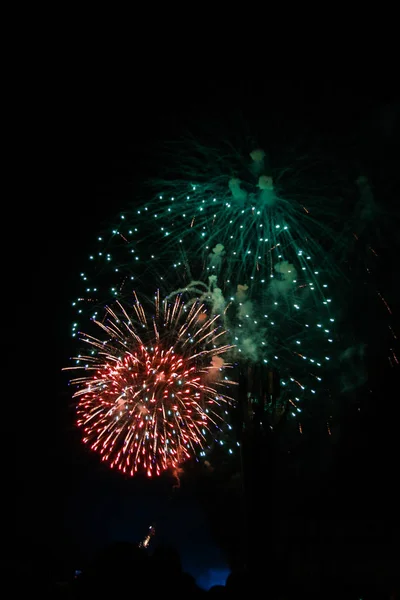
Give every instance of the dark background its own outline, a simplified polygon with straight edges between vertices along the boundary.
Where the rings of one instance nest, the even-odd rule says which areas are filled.
[[[399,149],[398,126],[399,107],[395,89],[387,85],[367,89],[362,82],[276,80],[263,85],[254,80],[232,85],[221,83],[220,76],[203,80],[201,86],[168,78],[147,81],[139,79],[126,87],[89,79],[81,75],[64,89],[57,89],[44,108],[48,131],[34,140],[26,131],[26,150],[34,165],[35,183],[14,208],[14,225],[9,250],[17,263],[3,291],[6,301],[7,384],[12,381],[11,389],[3,394],[4,463],[12,478],[5,489],[5,529],[10,531],[10,556],[34,560],[45,570],[52,563],[82,563],[87,552],[117,538],[135,542],[142,538],[154,514],[162,515],[159,536],[185,552],[187,567],[199,570],[226,566],[226,559],[218,548],[222,535],[192,490],[183,491],[179,501],[165,511],[163,505],[164,491],[156,485],[144,486],[141,482],[127,481],[99,465],[80,443],[73,422],[73,411],[66,376],[60,372],[74,350],[68,333],[71,320],[70,303],[75,294],[82,257],[89,251],[91,240],[104,223],[135,200],[138,182],[157,172],[157,161],[152,158],[164,139],[174,139],[204,126],[219,133],[243,123],[250,130],[267,112],[276,133],[295,138],[320,137],[342,161],[358,152],[361,162],[375,177],[384,191],[386,205],[397,211]],[[374,393],[364,402],[362,414],[354,410],[345,416],[333,465],[322,479],[287,484],[291,499],[281,490],[266,493],[276,495],[281,511],[282,529],[290,530],[296,545],[310,547],[333,535],[353,540],[355,551],[387,563],[395,560],[393,536],[399,535],[396,483],[398,475],[398,374],[387,368],[385,353],[377,353],[369,372]],[[386,274],[384,279],[396,299],[397,256],[394,247],[385,250]],[[225,525],[235,529],[235,511],[226,509],[232,520]],[[256,504],[262,518],[262,502]]]

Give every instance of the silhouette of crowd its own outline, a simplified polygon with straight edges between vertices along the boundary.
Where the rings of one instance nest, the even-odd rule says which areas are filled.
[[[376,586],[361,581],[354,585],[336,584],[332,581],[324,581],[317,575],[304,586],[291,582],[290,577],[285,577],[285,570],[275,569],[266,560],[264,569],[232,571],[227,578],[225,585],[214,585],[208,590],[201,589],[197,584],[194,577],[183,571],[179,553],[171,547],[157,547],[152,553],[131,543],[121,542],[109,545],[99,552],[93,560],[80,571],[72,571],[63,578],[53,576],[44,569],[38,570],[33,569],[23,570],[14,565],[3,578],[3,586],[7,591],[3,598],[49,598],[70,600],[113,598],[181,598],[194,599],[208,596],[223,598],[267,598],[281,600],[294,598],[343,599],[383,599],[394,600],[400,598],[396,581]]]

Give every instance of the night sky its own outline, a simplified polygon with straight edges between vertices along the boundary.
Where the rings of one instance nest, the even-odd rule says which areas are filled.
[[[79,81],[51,111],[53,127],[48,144],[41,143],[36,158],[40,187],[30,192],[29,205],[15,243],[22,247],[12,250],[17,261],[16,295],[5,290],[7,307],[3,317],[7,322],[18,322],[11,335],[13,387],[3,399],[3,425],[8,443],[3,447],[3,461],[11,464],[10,511],[17,516],[9,539],[17,554],[33,556],[42,565],[57,557],[58,562],[75,562],[78,568],[87,553],[113,540],[140,541],[153,518],[160,522],[159,539],[176,545],[186,556],[184,563],[190,569],[224,568],[226,560],[197,495],[188,488],[175,503],[167,505],[163,486],[125,480],[105,467],[80,442],[73,423],[74,412],[66,376],[61,370],[75,350],[69,334],[72,317],[70,306],[78,288],[81,265],[98,230],[121,210],[135,201],[136,183],[158,172],[155,156],[161,143],[204,128],[210,131],[251,130],[265,112],[274,116],[274,135],[281,130],[286,139],[324,138],[342,160],[357,147],[363,164],[374,171],[379,181],[391,178],[395,183],[398,170],[398,100],[390,86],[366,92],[364,85],[323,82],[270,81],[264,88],[252,81],[230,87],[211,77],[202,84],[202,93],[192,84],[142,82],[126,91],[117,87],[111,92],[104,84]],[[366,403],[366,412],[346,414],[330,465],[317,484],[302,480],[296,492],[301,499],[295,521],[300,530],[311,516],[310,498],[318,498],[318,511],[326,521],[364,519],[376,523],[369,528],[382,532],[376,544],[389,544],[388,529],[399,531],[394,484],[397,461],[398,374],[388,371],[378,351],[370,376],[379,392]],[[394,293],[398,251],[387,248],[384,279]],[[12,223],[18,231],[18,214]]]

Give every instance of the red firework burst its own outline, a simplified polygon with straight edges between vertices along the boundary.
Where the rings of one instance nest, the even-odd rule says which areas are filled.
[[[224,369],[228,366],[221,357],[231,346],[220,343],[225,333],[218,324],[219,316],[209,317],[203,304],[196,302],[187,307],[178,295],[174,302],[160,301],[158,293],[155,299],[155,315],[149,320],[135,293],[132,317],[119,302],[114,311],[107,306],[105,322],[94,321],[107,335],[103,340],[84,334],[82,338],[91,348],[90,355],[77,357],[78,366],[69,368],[85,370],[85,375],[70,382],[80,387],[74,395],[78,400],[78,425],[83,429],[83,441],[102,456],[102,460],[132,476],[139,471],[146,472],[148,476],[158,475],[168,468],[175,468],[206,444],[209,432],[223,424],[226,405],[233,400],[219,391],[232,384],[224,374]]]

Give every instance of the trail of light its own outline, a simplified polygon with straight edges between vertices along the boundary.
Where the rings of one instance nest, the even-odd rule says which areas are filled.
[[[382,296],[380,292],[377,292],[378,295],[384,304],[389,313],[392,314],[392,311],[390,307],[383,296]]]

